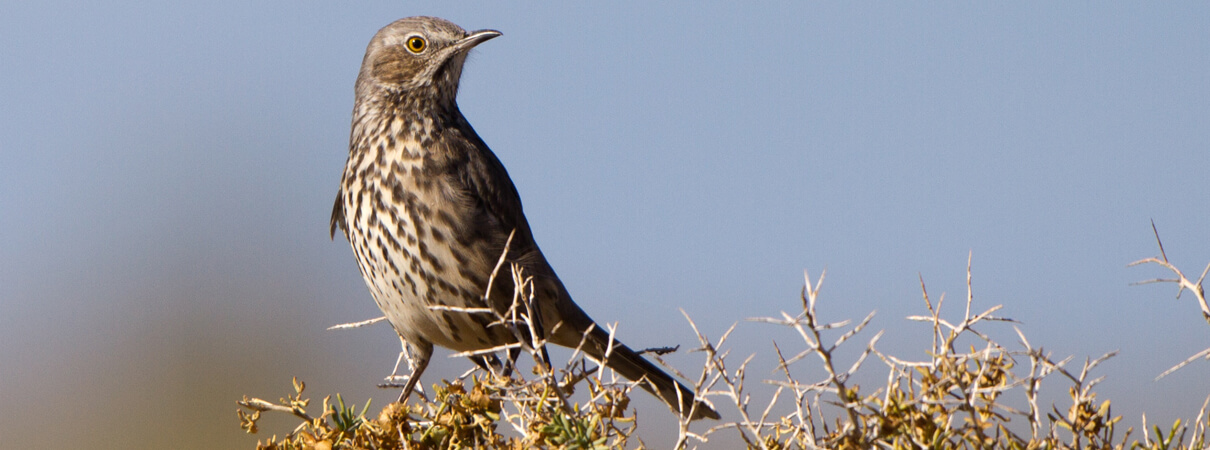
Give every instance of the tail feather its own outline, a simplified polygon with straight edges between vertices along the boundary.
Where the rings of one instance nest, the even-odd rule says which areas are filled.
[[[698,398],[693,390],[681,384],[659,367],[617,340],[613,340],[610,349],[611,335],[593,322],[591,318],[573,302],[565,289],[548,265],[544,264],[536,273],[550,275],[534,277],[540,297],[548,302],[543,304],[541,325],[554,325],[543,331],[552,343],[571,348],[579,348],[589,356],[599,361],[604,361],[606,366],[663,400],[670,408],[691,420],[706,418],[718,420],[720,416],[708,403]],[[607,348],[611,354],[606,357]]]
[[[657,396],[684,417],[694,420],[706,418],[719,420],[719,414],[707,404],[697,399],[694,391],[681,384],[660,368],[630,348],[615,340],[607,358],[603,355],[610,336],[602,330],[595,327],[586,343],[584,350],[592,357],[605,360],[606,365],[627,379],[637,382],[639,386]]]

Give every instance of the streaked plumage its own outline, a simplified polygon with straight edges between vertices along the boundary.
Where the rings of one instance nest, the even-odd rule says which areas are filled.
[[[507,261],[521,264],[532,277],[544,331],[551,343],[574,348],[594,322],[573,301],[533,240],[518,194],[505,169],[460,112],[455,101],[465,56],[475,46],[500,34],[492,29],[469,33],[445,20],[428,17],[411,17],[394,22],[378,32],[368,46],[357,82],[349,155],[331,219],[332,233],[341,228],[352,247],[357,261],[373,297],[397,332],[416,349],[417,366],[404,391],[405,398],[423,372],[435,345],[459,351],[479,350],[517,341],[503,326],[488,327],[491,316],[429,309],[430,305],[507,309],[512,298],[512,283],[497,281],[489,297],[494,304],[484,306],[483,295],[490,274],[511,233],[515,231]],[[607,365],[631,380],[650,379],[640,386],[659,393],[673,406],[679,392],[686,399],[685,411],[692,405],[693,393],[631,349],[617,342]],[[592,357],[601,357],[610,339],[600,327],[594,327],[584,349]],[[718,418],[716,412],[699,403],[694,417]]]

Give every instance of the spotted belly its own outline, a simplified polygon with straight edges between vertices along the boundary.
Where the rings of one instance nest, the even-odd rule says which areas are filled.
[[[503,326],[488,326],[494,319],[493,315],[437,309],[433,307],[483,308],[485,304],[482,298],[488,274],[480,274],[482,263],[465,255],[470,249],[459,250],[452,240],[453,230],[436,219],[431,207],[409,191],[400,189],[397,182],[379,189],[364,189],[358,194],[346,197],[345,209],[350,241],[363,276],[376,303],[401,336],[412,343],[427,342],[458,351],[477,350],[513,342],[512,334]]]

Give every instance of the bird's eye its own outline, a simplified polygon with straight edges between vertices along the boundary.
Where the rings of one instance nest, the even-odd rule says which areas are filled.
[[[417,54],[422,52],[427,48],[427,43],[425,39],[419,36],[414,36],[407,39],[406,44],[407,49],[412,52]]]

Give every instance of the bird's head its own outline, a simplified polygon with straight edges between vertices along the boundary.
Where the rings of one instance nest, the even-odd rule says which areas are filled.
[[[369,91],[384,90],[396,94],[421,93],[425,95],[435,95],[443,100],[452,102],[456,94],[463,64],[469,51],[477,45],[502,34],[494,30],[483,30],[469,32],[446,20],[433,17],[409,17],[394,22],[379,30],[369,44],[362,65],[358,81],[358,96]]]

